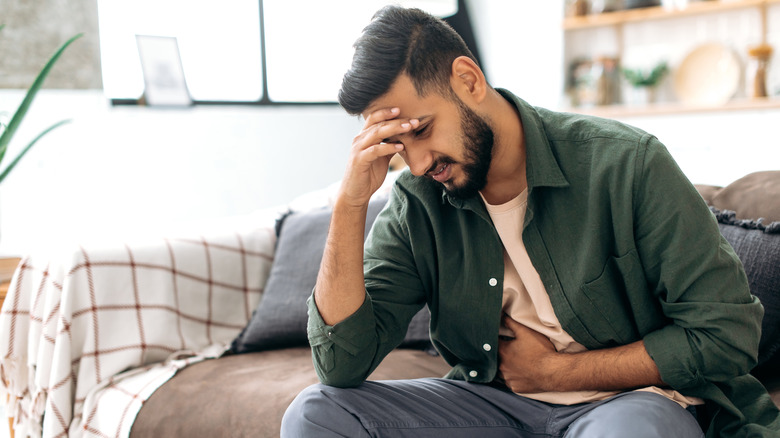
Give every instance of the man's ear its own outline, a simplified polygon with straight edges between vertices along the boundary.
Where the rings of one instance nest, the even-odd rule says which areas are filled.
[[[487,93],[488,86],[484,74],[477,64],[470,58],[466,56],[459,56],[452,62],[451,82],[452,88],[463,101],[470,100],[477,104],[483,101]]]

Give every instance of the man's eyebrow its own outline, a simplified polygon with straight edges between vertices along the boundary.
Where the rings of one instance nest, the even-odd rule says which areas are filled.
[[[426,122],[427,120],[432,118],[432,115],[425,115],[416,118],[420,123],[421,124],[417,126],[419,126]],[[409,118],[412,119],[414,118]]]

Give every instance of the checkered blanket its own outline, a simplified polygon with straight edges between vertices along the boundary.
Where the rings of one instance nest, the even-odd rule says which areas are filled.
[[[129,238],[117,243],[82,244],[79,249],[25,257],[14,275],[0,317],[0,397],[9,396],[6,414],[15,418],[16,437],[127,437],[143,402],[178,371],[195,362],[221,356],[251,317],[270,272],[276,240],[275,225],[282,212],[333,206],[341,182],[301,195],[284,206],[270,208],[250,215],[198,225],[189,231],[178,229],[157,238]],[[391,172],[374,196],[387,196],[401,171]]]
[[[103,243],[84,245],[58,255],[30,256],[23,259],[13,278],[0,318],[0,392],[9,395],[8,415],[16,417],[16,436],[55,437],[128,436],[133,421],[143,402],[180,369],[194,362],[220,356],[248,321],[260,298],[271,266],[275,241],[274,226],[275,212],[267,211],[190,233],[182,231],[156,239],[130,239],[118,244]]]

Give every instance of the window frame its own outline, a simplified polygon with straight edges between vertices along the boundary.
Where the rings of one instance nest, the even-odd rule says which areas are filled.
[[[336,101],[291,101],[273,100],[269,99],[267,64],[264,7],[264,0],[257,0],[259,4],[259,21],[261,80],[261,86],[262,94],[260,99],[255,101],[217,100],[200,100],[192,99],[192,106],[204,105],[209,106],[218,106],[222,105],[231,106],[239,105],[244,106],[336,106],[340,104]],[[445,22],[449,23],[462,37],[484,71],[473,28],[470,15],[467,8],[467,0],[458,0],[458,12],[450,17],[442,18]],[[143,95],[137,99],[129,98],[111,98],[109,103],[113,106],[143,106]]]

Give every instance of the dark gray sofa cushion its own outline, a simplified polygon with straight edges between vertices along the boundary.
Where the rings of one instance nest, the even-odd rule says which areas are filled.
[[[738,219],[734,211],[721,211],[710,207],[717,219],[721,233],[731,245],[742,262],[748,279],[751,293],[759,298],[764,307],[765,312],[762,324],[762,334],[760,342],[758,364],[753,373],[762,378],[771,372],[775,374],[780,367],[780,221],[766,224],[762,221]]]
[[[249,323],[230,346],[233,353],[243,353],[295,346],[307,345],[307,308],[306,301],[314,288],[324,249],[331,216],[331,209],[323,208],[310,211],[288,214],[277,227],[279,236],[273,266],[262,298]],[[402,346],[408,347],[429,348],[430,344],[428,327],[430,318],[427,308],[423,308],[412,321]],[[387,202],[387,196],[370,201],[364,238],[378,214]]]

